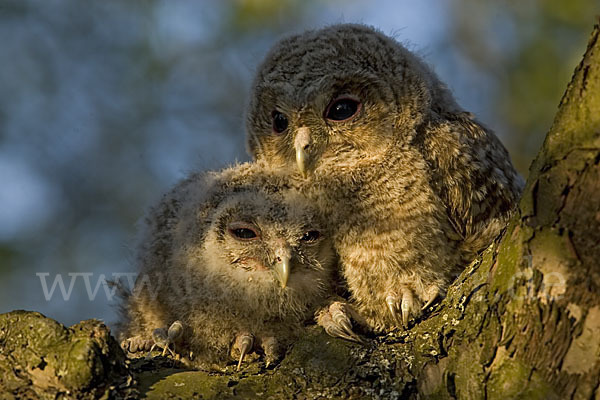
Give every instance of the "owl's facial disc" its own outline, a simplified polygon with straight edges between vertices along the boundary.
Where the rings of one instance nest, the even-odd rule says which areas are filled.
[[[349,95],[342,95],[333,99],[326,108],[323,113],[323,118],[331,123],[344,123],[355,119],[362,108],[362,103],[356,97]],[[294,143],[294,149],[296,157],[296,165],[301,175],[305,178],[308,176],[309,165],[314,165],[314,156],[311,157],[309,149],[313,143],[313,134],[308,126],[304,126],[297,127]]]
[[[274,273],[282,288],[286,288],[290,274],[291,266],[292,248],[283,241],[275,248],[275,261],[271,266]],[[240,242],[252,242],[261,239],[260,231],[258,227],[251,223],[242,221],[236,221],[229,224],[227,228],[228,234],[236,240]],[[262,270],[267,271],[270,262],[264,264],[265,260],[261,260],[255,257],[250,257],[243,259],[246,264],[251,265],[253,270]]]
[[[276,262],[275,263],[273,269],[281,285],[282,289],[286,288],[289,277],[291,273],[291,259],[298,256],[296,247],[280,241],[281,244],[276,248],[275,253]],[[307,230],[299,239],[301,246],[310,247],[317,245],[323,238],[321,232],[317,230]]]

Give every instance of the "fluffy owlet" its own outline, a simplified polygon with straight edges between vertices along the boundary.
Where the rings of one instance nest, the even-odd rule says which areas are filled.
[[[317,307],[322,307],[329,290],[335,259],[330,239],[310,205],[293,190],[289,189],[265,168],[252,164],[243,164],[220,172],[194,175],[177,186],[149,213],[144,224],[138,251],[139,274],[133,292],[127,296],[123,309],[122,337],[125,348],[131,351],[146,350],[153,343],[170,350],[170,342],[194,353],[194,365],[200,367],[222,365],[235,353],[240,365],[245,354],[254,351],[264,354],[267,363],[278,358],[283,347],[294,338],[303,322],[312,318]]]
[[[479,251],[489,245],[503,227],[520,193],[523,183],[510,161],[508,153],[494,134],[457,105],[448,89],[420,59],[394,40],[366,26],[343,24],[288,37],[275,45],[259,68],[254,84],[247,117],[248,147],[254,158],[293,175],[301,191],[315,202],[328,220],[333,233],[334,246],[340,257],[342,273],[350,291],[354,306],[374,331],[386,331],[404,325],[437,297],[443,296],[450,282]]]

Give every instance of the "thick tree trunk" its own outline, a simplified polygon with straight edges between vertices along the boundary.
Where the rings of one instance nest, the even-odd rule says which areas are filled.
[[[482,398],[599,398],[600,378],[600,27],[596,25],[589,42],[587,51],[564,95],[553,125],[533,166],[518,210],[502,238],[465,272],[455,284],[437,315],[425,321],[414,329],[413,350],[424,358],[423,347],[428,346],[443,355],[416,364],[411,371],[416,378],[418,392],[426,395],[437,394],[441,397]]]
[[[151,398],[202,396],[207,399],[237,396],[244,398],[313,398],[324,397],[359,398],[468,398],[581,399],[600,398],[600,39],[600,26],[596,24],[583,60],[577,68],[562,100],[554,123],[538,156],[532,165],[528,182],[517,212],[503,235],[471,265],[451,287],[445,300],[424,320],[408,331],[377,338],[364,347],[329,338],[316,327],[307,330],[306,336],[294,346],[276,370],[266,370],[255,362],[240,373],[214,374],[169,368],[147,371],[149,362],[139,361],[131,367],[137,376],[140,392]]]

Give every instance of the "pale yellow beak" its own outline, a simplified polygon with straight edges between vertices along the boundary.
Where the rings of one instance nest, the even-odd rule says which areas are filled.
[[[295,140],[294,144],[296,155],[296,161],[299,171],[305,179],[307,176],[307,171],[306,167],[308,163],[308,155],[307,150],[310,143],[310,129],[307,127],[300,127],[297,131]]]
[[[278,252],[277,257],[277,261],[274,268],[275,272],[280,283],[282,288],[285,288],[289,279],[291,263],[291,256],[290,251],[283,250],[283,251]]]

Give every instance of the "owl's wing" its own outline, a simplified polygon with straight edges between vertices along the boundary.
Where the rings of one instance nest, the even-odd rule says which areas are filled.
[[[424,154],[432,169],[433,185],[445,205],[450,223],[454,229],[462,238],[467,249],[476,252],[487,246],[501,230],[514,207],[525,183],[511,164],[509,154],[494,133],[476,121],[469,112],[444,113],[428,127],[424,145]]]
[[[177,223],[179,211],[181,207],[183,195],[191,181],[187,180],[176,186],[162,197],[158,204],[150,208],[147,214],[140,223],[137,249],[138,257],[142,257],[137,261],[142,265],[138,266],[143,269],[146,263],[143,259],[146,256],[151,255],[155,258],[159,258],[164,261],[168,259],[172,253],[172,248],[171,250],[173,230]]]

